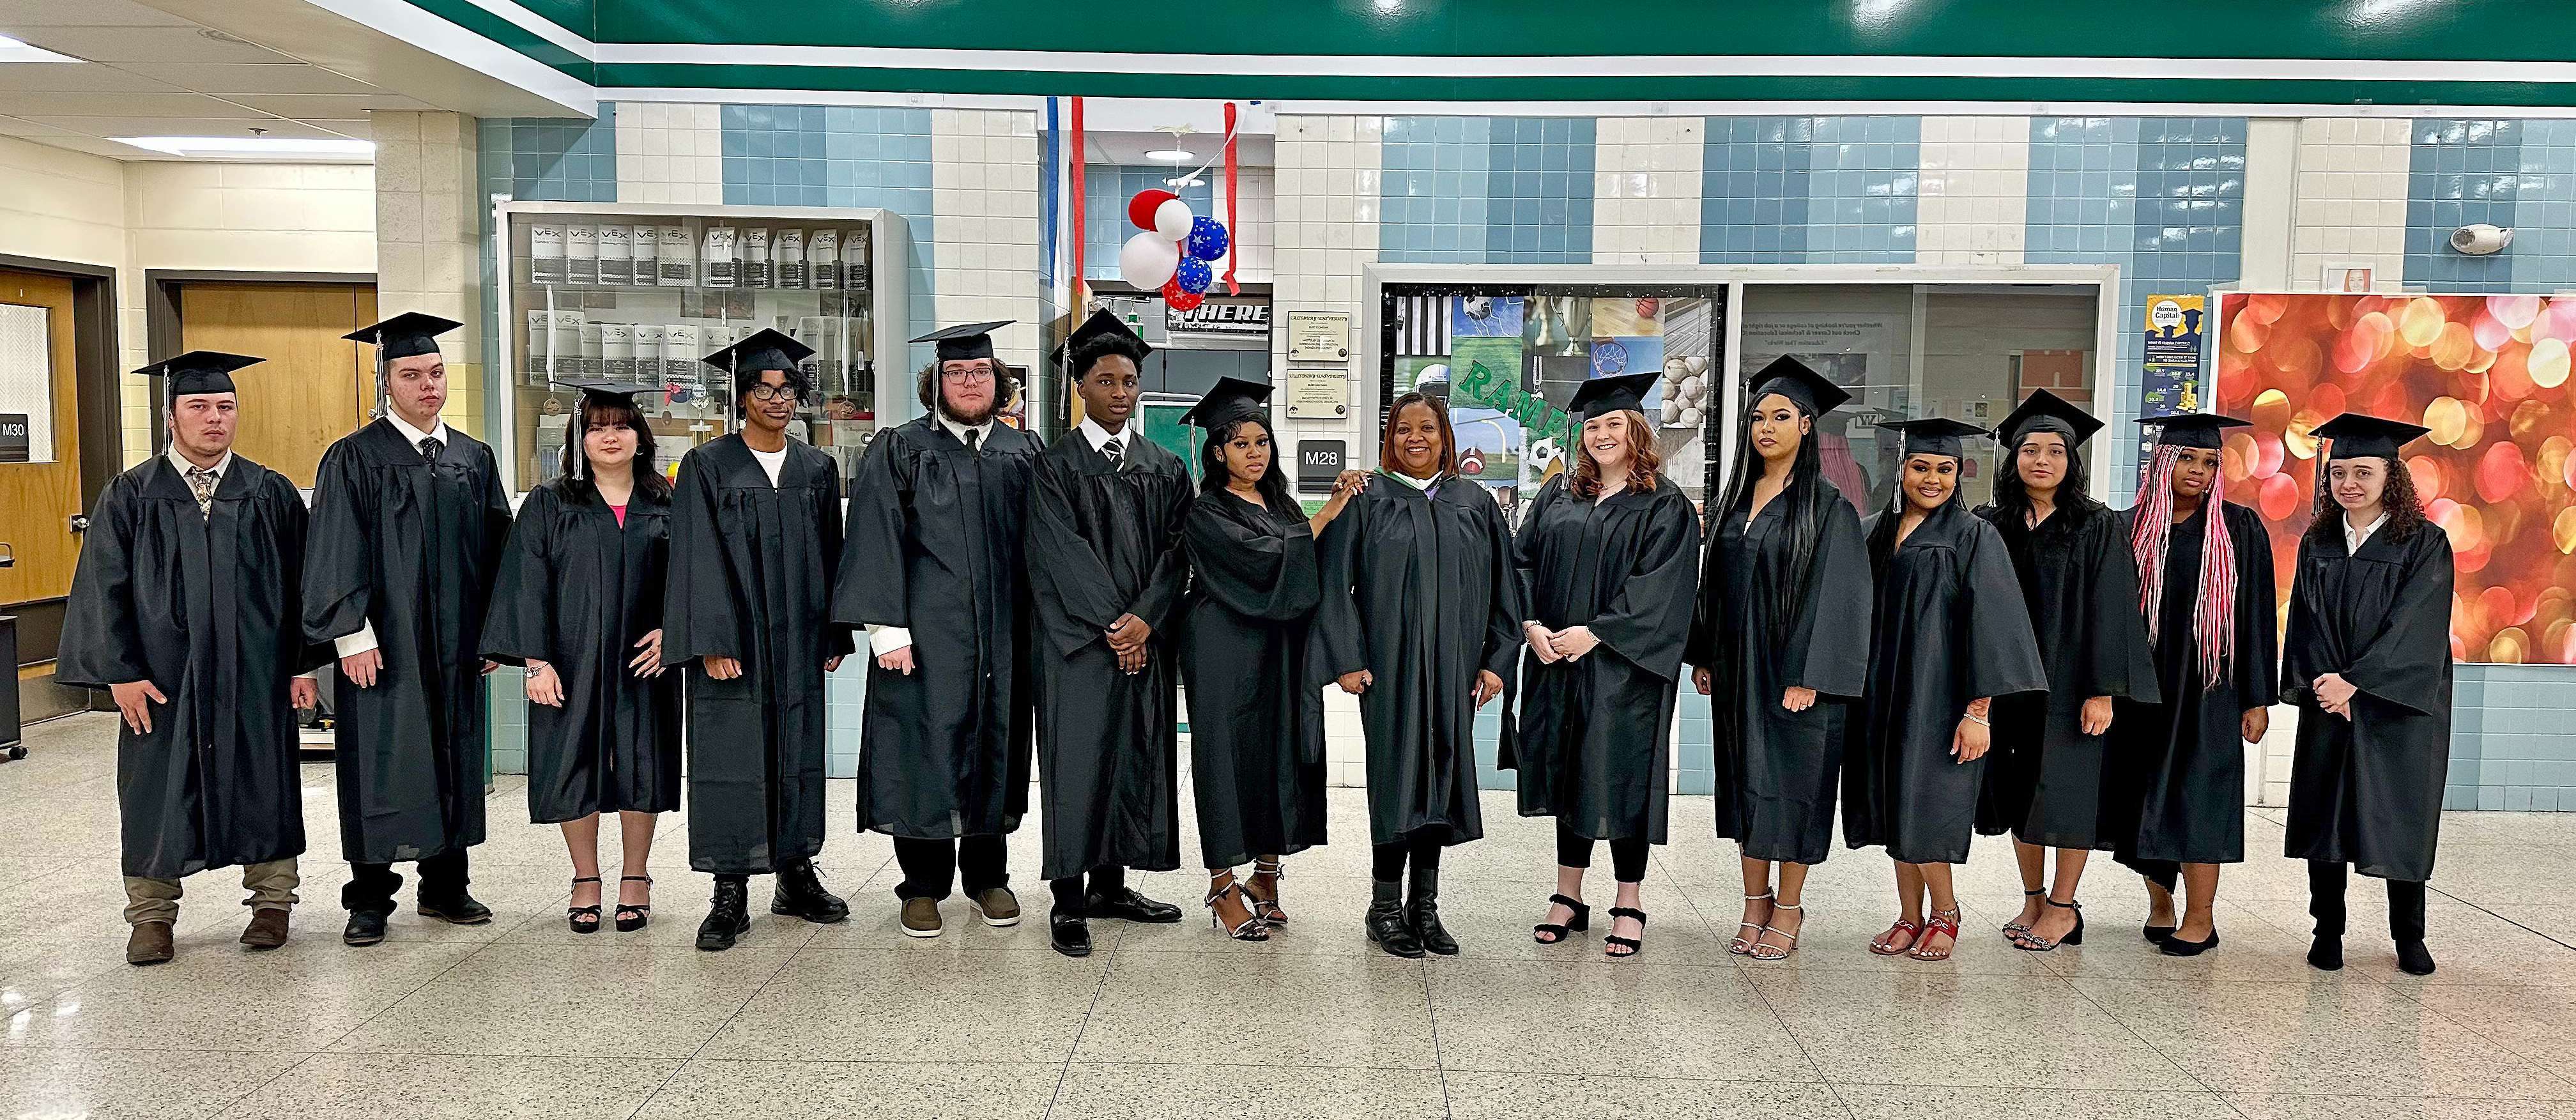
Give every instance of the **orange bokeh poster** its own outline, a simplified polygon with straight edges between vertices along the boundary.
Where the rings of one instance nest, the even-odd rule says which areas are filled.
[[[2299,537],[2312,520],[2316,445],[2311,429],[2347,409],[2422,424],[2432,432],[2405,448],[2406,463],[2429,518],[2450,536],[2458,566],[2451,624],[2455,659],[2470,662],[2576,664],[2576,454],[2576,387],[2571,387],[2570,342],[2576,342],[2576,296],[2383,295],[2229,293],[2220,299],[2214,387],[2217,411],[2254,422],[2228,437],[2225,455],[2229,499],[2260,510],[2269,528],[2285,612]]]

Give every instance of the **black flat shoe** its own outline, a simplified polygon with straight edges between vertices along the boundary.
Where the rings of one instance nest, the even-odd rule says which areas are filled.
[[[2397,943],[2396,948],[2400,969],[2409,975],[2422,976],[2432,974],[2436,969],[2436,964],[2424,942],[2417,940]]]
[[[1091,955],[1093,948],[1085,917],[1053,912],[1050,916],[1051,945],[1055,951],[1066,956],[1079,958]]]
[[[440,919],[455,925],[477,925],[489,922],[493,916],[493,912],[469,894],[460,893],[454,897],[436,900],[420,899],[415,908],[420,915]]]
[[[1085,904],[1087,917],[1102,917],[1147,924],[1172,924],[1181,921],[1182,911],[1178,906],[1154,900],[1129,887],[1121,887],[1114,891],[1087,895]]]
[[[2185,941],[2177,937],[2168,937],[2160,943],[2160,950],[2163,955],[2178,957],[2189,957],[2199,955],[2217,947],[2220,942],[2219,934],[2214,929],[2206,940],[2198,942]]]
[[[2307,955],[2307,960],[2314,968],[2324,971],[2340,971],[2345,965],[2340,937],[2320,935],[2315,938]]]
[[[386,935],[387,914],[372,912],[352,912],[344,930],[344,943],[353,946],[370,946],[382,942]]]
[[[2162,926],[2150,924],[2142,925],[2142,933],[2145,940],[2152,944],[2161,944],[2178,930],[2178,926]]]

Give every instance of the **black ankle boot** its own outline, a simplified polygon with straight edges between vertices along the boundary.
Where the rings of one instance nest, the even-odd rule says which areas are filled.
[[[1460,944],[1443,928],[1437,906],[1437,870],[1426,871],[1418,865],[1412,871],[1411,891],[1406,910],[1406,917],[1423,949],[1431,953],[1442,955],[1458,955]]]
[[[1369,939],[1390,954],[1408,958],[1420,958],[1424,952],[1423,944],[1408,921],[1402,897],[1402,882],[1373,882],[1373,900],[1365,915],[1365,929]]]
[[[2436,969],[2436,963],[2422,939],[2396,942],[2396,953],[2401,970],[2409,975],[2422,976],[2432,974]]]
[[[2307,955],[2307,960],[2314,968],[2324,971],[2338,971],[2345,966],[2340,935],[2319,934],[2314,937],[2312,946]]]
[[[824,889],[814,865],[809,860],[779,867],[774,877],[772,913],[799,917],[811,922],[829,924],[845,920],[849,914],[845,901]]]
[[[716,880],[711,911],[699,928],[695,946],[702,951],[721,951],[730,949],[749,926],[747,910],[747,881],[740,877],[721,877]]]

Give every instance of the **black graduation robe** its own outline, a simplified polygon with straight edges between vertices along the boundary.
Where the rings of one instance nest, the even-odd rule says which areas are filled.
[[[528,800],[533,823],[563,823],[605,811],[668,812],[681,806],[682,667],[667,659],[661,676],[642,678],[629,666],[639,641],[662,625],[670,551],[669,500],[648,496],[639,486],[631,496],[622,528],[610,507],[596,497],[575,502],[564,479],[541,484],[523,502],[506,548],[484,631],[484,654],[513,666],[540,659],[555,668],[565,694],[561,708],[528,702]]]
[[[1492,670],[1510,687],[1522,616],[1510,529],[1488,490],[1470,480],[1446,478],[1427,494],[1408,481],[1380,472],[1326,529],[1318,545],[1322,589],[1310,651],[1313,687],[1328,686],[1342,674],[1367,669],[1374,681],[1358,698],[1365,732],[1372,844],[1387,844],[1427,828],[1440,830],[1451,845],[1482,837],[1473,736],[1475,674]]]
[[[2081,704],[2097,695],[2153,702],[2160,698],[2139,604],[2139,580],[2131,547],[2116,513],[2103,506],[2068,503],[2034,529],[1988,505],[1977,512],[1996,527],[2011,558],[2049,678],[2048,692],[1999,699],[1992,710],[1993,745],[1978,813],[1978,831],[1991,836],[2010,831],[2022,842],[2060,848],[2112,848],[2118,831],[2101,827],[2106,813],[2116,822],[2127,814],[2110,803],[2124,796],[2119,784],[2105,781],[2107,736],[2082,733]]]
[[[451,427],[434,467],[384,418],[332,444],[319,465],[313,499],[303,599],[305,637],[318,643],[350,635],[372,623],[383,663],[375,687],[337,687],[335,757],[345,858],[358,864],[412,861],[483,842],[489,743],[480,633],[512,514],[489,446]]]
[[[201,515],[191,487],[161,455],[112,479],[95,502],[67,602],[54,676],[59,684],[94,688],[150,680],[170,702],[150,704],[154,730],[143,734],[119,723],[118,769],[123,875],[176,879],[210,868],[258,863],[300,855],[306,846],[298,765],[298,735],[287,692],[290,678],[326,661],[329,648],[304,642],[299,614],[307,511],[293,482],[236,454],[219,479],[209,515]]]
[[[1545,663],[1523,651],[1519,661],[1518,704],[1504,709],[1498,766],[1518,771],[1518,808],[1522,816],[1554,816],[1561,828],[1594,839],[1642,838],[1657,845],[1667,841],[1672,719],[1697,586],[1700,534],[1696,510],[1677,484],[1658,474],[1652,491],[1625,490],[1599,502],[1573,495],[1561,475],[1540,490],[1518,531],[1514,556],[1525,615],[1553,630],[1587,625],[1601,644],[1580,660]]]
[[[1168,627],[1187,577],[1180,533],[1195,490],[1181,459],[1130,429],[1122,433],[1123,459],[1114,463],[1094,448],[1083,430],[1066,432],[1036,458],[1026,544],[1039,640],[1030,655],[1035,685],[1037,749],[1044,834],[1043,877],[1056,880],[1109,864],[1155,871],[1178,868],[1176,671]],[[1134,676],[1121,671],[1104,633],[1125,613],[1151,626],[1146,667]]]
[[[2233,646],[2214,687],[2203,680],[2194,625],[2210,501],[2169,531],[2155,660],[2162,703],[2121,699],[2109,734],[2112,763],[2108,804],[2127,813],[2112,833],[2119,862],[2140,869],[2176,863],[2230,863],[2244,860],[2244,745],[2240,727],[2245,709],[2268,706],[2278,694],[2275,575],[2268,534],[2257,512],[2233,503],[2221,504],[2235,554],[2236,586]],[[2139,510],[2122,513],[2119,534],[2127,539]]]
[[[1899,863],[1966,862],[1986,759],[1962,763],[1950,753],[1954,732],[1972,700],[2045,690],[2047,679],[2013,568],[1995,527],[1952,503],[1932,512],[1897,546],[1876,576],[1868,682],[1848,724],[1844,763],[1844,829],[1848,846],[1884,846]],[[1900,515],[1882,511],[1863,522],[1864,536],[1882,519]]]
[[[711,440],[682,457],[672,497],[669,572],[662,613],[664,662],[684,670],[690,857],[693,870],[716,874],[763,874],[813,858],[825,841],[824,783],[828,721],[825,663],[853,651],[849,632],[829,619],[830,594],[842,549],[837,464],[826,454],[791,438],[775,485],[738,433]],[[742,674],[718,681],[703,671],[707,655],[739,659]]]
[[[2352,864],[2364,875],[2409,882],[2427,881],[2433,872],[2450,745],[2452,688],[2450,617],[2454,572],[2452,548],[2445,532],[2427,521],[2404,540],[2394,540],[2384,525],[2355,552],[2348,549],[2339,523],[2322,543],[2313,535],[2302,536],[2283,650],[2281,698],[2300,707],[2286,827],[2285,854],[2291,858]],[[2312,682],[2325,673],[2337,673],[2357,688],[2349,720],[2319,708]]]
[[[1822,520],[1809,567],[1799,617],[1787,628],[1785,644],[1773,645],[1766,573],[1785,572],[1794,561],[1787,495],[1776,498],[1748,520],[1745,506],[1719,515],[1694,626],[1694,663],[1711,669],[1718,837],[1736,839],[1745,858],[1815,864],[1830,855],[1848,702],[1862,694],[1868,666],[1872,580],[1859,516],[1837,486],[1820,478],[1813,499]],[[1818,701],[1800,713],[1782,708],[1783,695],[1793,685],[1817,691]]]
[[[972,452],[932,416],[879,433],[859,466],[848,510],[848,536],[832,616],[845,624],[909,627],[917,668],[909,675],[879,667],[871,660],[858,778],[858,826],[900,837],[939,839],[1012,832],[1027,809],[1034,695],[1023,662],[1032,650],[1031,600],[1022,530],[1039,446],[1035,438],[1006,425],[992,423],[980,449]]]
[[[1180,612],[1177,658],[1188,691],[1195,804],[1205,867],[1238,867],[1258,857],[1292,854],[1326,842],[1323,705],[1320,691],[1308,679],[1308,633],[1320,592],[1315,541],[1306,516],[1292,504],[1276,509],[1255,506],[1229,493],[1214,490],[1197,497],[1184,522],[1191,581]]]

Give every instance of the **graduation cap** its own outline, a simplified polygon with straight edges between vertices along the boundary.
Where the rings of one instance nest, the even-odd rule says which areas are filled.
[[[1940,455],[1964,459],[1963,439],[1972,436],[1986,436],[1991,434],[1984,429],[1951,418],[1931,417],[1909,420],[1884,419],[1877,422],[1877,427],[1902,432],[1902,453],[1907,455],[1920,454]]]
[[[2045,389],[2039,389],[2025,400],[1997,427],[1996,432],[2006,446],[2016,448],[2024,437],[2036,431],[2056,431],[2066,438],[2071,448],[2082,444],[2103,427],[2103,423],[2081,407]]]
[[[2375,457],[2396,460],[2403,445],[2428,433],[2430,428],[2346,411],[2313,430],[2313,435],[2330,440],[2329,460]]]
[[[1748,408],[1766,396],[1775,393],[1791,399],[1803,408],[1810,417],[1820,416],[1839,407],[1851,399],[1848,392],[1795,358],[1783,355],[1770,363],[1754,376],[1745,399]]]
[[[968,324],[942,329],[911,339],[912,343],[935,342],[937,362],[991,358],[995,355],[989,333],[1016,321],[1004,320]]]
[[[211,351],[193,351],[135,370],[138,375],[165,378],[165,399],[174,401],[181,396],[235,392],[236,388],[229,372],[265,361],[261,358]]]
[[[440,352],[434,337],[462,326],[460,322],[420,312],[405,312],[344,336],[346,339],[379,346],[380,359],[388,360]]]
[[[737,390],[758,381],[760,372],[779,369],[799,378],[801,361],[815,353],[814,349],[777,330],[764,328],[741,340],[707,355],[702,361],[736,375]]]
[[[1615,411],[1643,411],[1643,398],[1662,376],[1659,371],[1588,379],[1578,386],[1567,409],[1578,421]]]
[[[1245,414],[1259,414],[1265,411],[1266,402],[1272,391],[1271,384],[1243,380],[1228,376],[1222,377],[1180,418],[1183,423],[1197,425],[1212,432]]]
[[[1065,342],[1055,351],[1053,359],[1061,363],[1096,339],[1120,338],[1129,341],[1127,356],[1139,362],[1154,349],[1131,330],[1123,320],[1108,310],[1103,309],[1095,312],[1069,335]],[[986,354],[990,353],[988,339]],[[1075,370],[1077,376],[1085,371]],[[948,360],[943,351],[942,360]]]
[[[2204,449],[2219,449],[2222,445],[2223,429],[2250,425],[2250,421],[2209,413],[2190,413],[2164,416],[2138,418],[2137,424],[2159,426],[2155,444]]]

